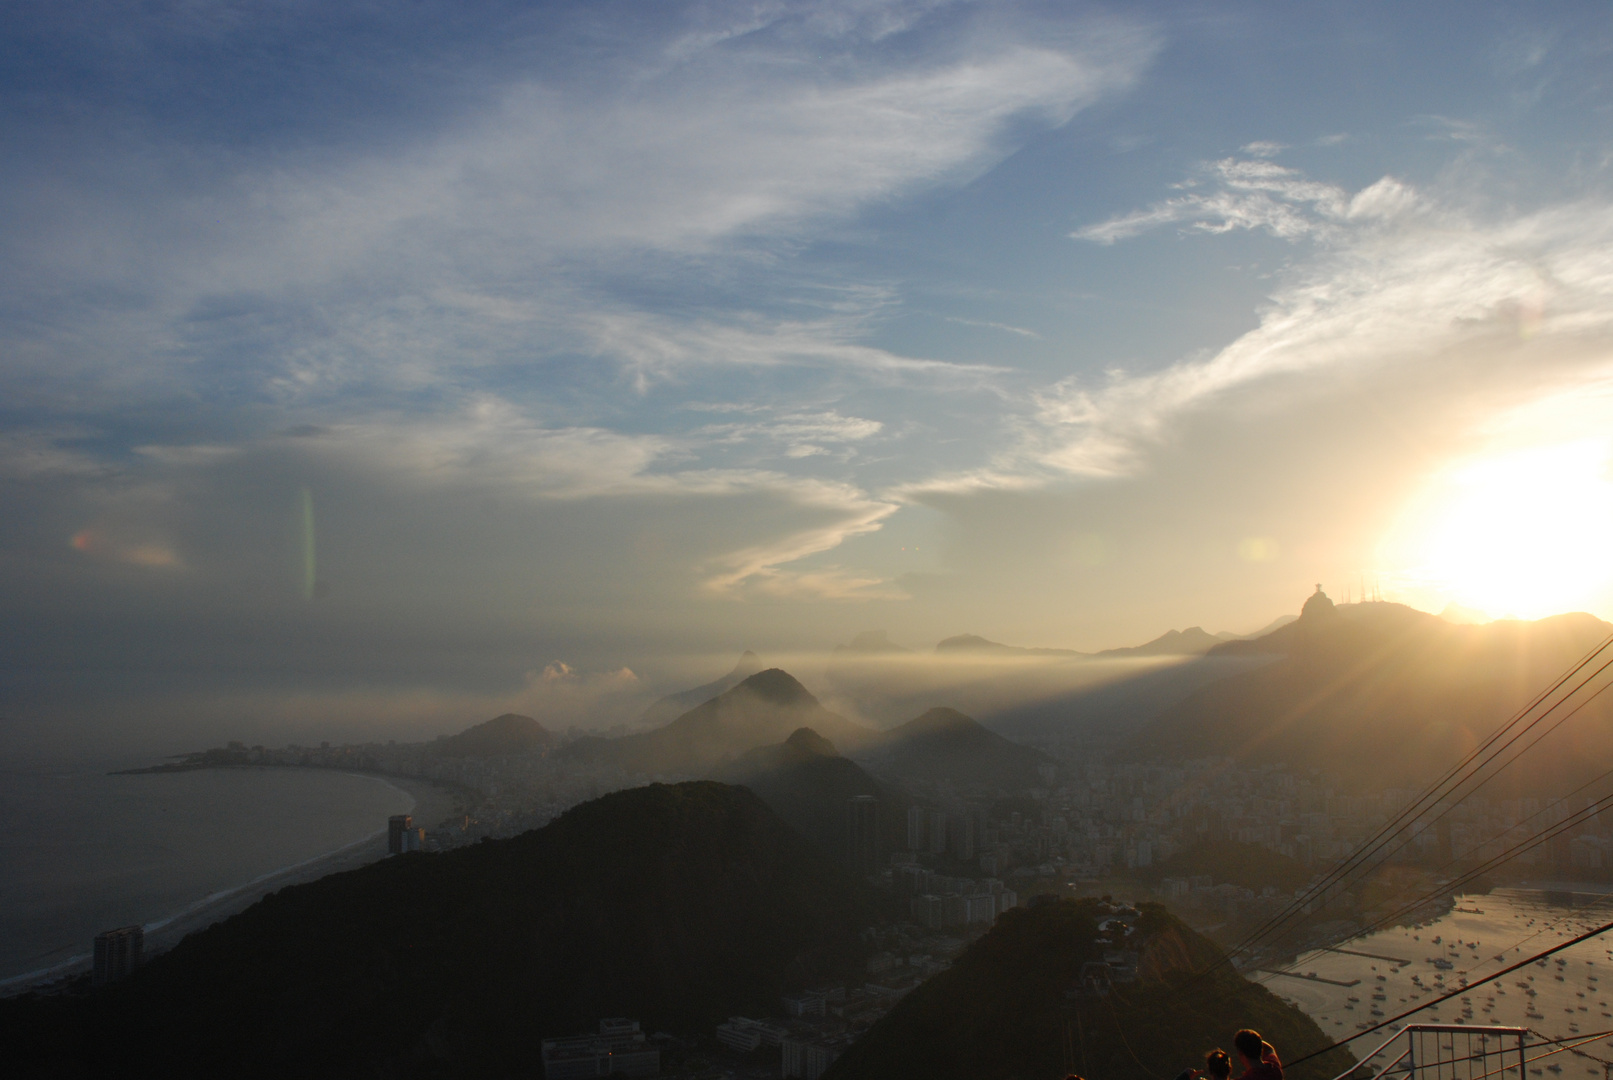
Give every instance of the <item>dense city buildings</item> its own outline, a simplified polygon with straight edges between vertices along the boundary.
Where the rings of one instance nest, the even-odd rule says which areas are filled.
[[[647,1041],[638,1021],[625,1018],[608,1018],[600,1021],[598,1033],[566,1038],[545,1039],[541,1045],[545,1080],[578,1080],[616,1075],[631,1077],[653,1077],[659,1075],[661,1066],[660,1049]]]

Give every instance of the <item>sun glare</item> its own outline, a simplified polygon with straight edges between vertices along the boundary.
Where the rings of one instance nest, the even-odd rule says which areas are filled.
[[[1389,564],[1402,567],[1396,579],[1431,603],[1450,602],[1500,617],[1538,618],[1567,611],[1593,610],[1604,602],[1613,578],[1613,440],[1603,437],[1528,449],[1465,462],[1437,474],[1386,548]]]

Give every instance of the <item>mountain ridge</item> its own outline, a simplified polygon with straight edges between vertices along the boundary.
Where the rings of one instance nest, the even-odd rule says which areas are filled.
[[[630,771],[650,775],[709,775],[712,770],[750,750],[782,742],[800,728],[809,727],[839,747],[865,745],[876,733],[824,708],[798,680],[781,669],[773,668],[755,673],[718,696],[691,709],[661,728],[611,739],[595,737],[579,740],[558,752],[560,756],[615,764]]]
[[[1119,754],[1121,759],[1225,757],[1317,767],[1339,776],[1409,783],[1449,766],[1613,631],[1613,627],[1585,613],[1570,613],[1533,621],[1460,625],[1400,604],[1379,601],[1337,606],[1320,591],[1308,599],[1300,618],[1259,639],[1218,645],[1207,658],[1268,658],[1260,666],[1199,688],[1136,732]],[[1613,702],[1596,699],[1498,780],[1498,789],[1547,788],[1582,780],[1613,764]]]
[[[530,1075],[538,1071],[540,1039],[584,1030],[601,1016],[629,1015],[655,1029],[702,1035],[729,1015],[770,1011],[782,991],[860,966],[859,930],[872,916],[865,891],[748,790],[711,781],[628,789],[576,806],[542,829],[445,853],[404,855],[272,894],[246,911],[189,937],[118,984],[84,997],[29,997],[0,1001],[1,1052],[13,1075],[190,1077]]]

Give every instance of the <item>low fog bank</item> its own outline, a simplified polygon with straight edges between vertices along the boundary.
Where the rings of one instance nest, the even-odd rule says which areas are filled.
[[[484,678],[481,685],[403,685],[375,680],[312,680],[293,672],[276,682],[256,673],[245,686],[237,673],[12,673],[0,683],[0,742],[10,761],[95,761],[140,763],[234,740],[253,745],[423,741],[458,731],[504,712],[532,716],[564,740],[590,734],[618,736],[652,728],[692,706],[706,687],[714,694],[750,672],[776,666],[790,672],[831,710],[870,727],[891,728],[938,706],[957,709],[991,726],[1007,725],[1020,735],[1034,734],[1038,720],[1074,718],[1078,702],[1091,694],[1130,701],[1129,686],[1138,685],[1146,700],[1166,687],[1164,704],[1149,700],[1149,716],[1202,681],[1203,658],[1194,656],[1093,657],[1050,650],[1040,653],[905,649],[891,642],[888,649],[872,652],[841,646],[823,650],[673,653],[633,657],[631,663],[548,660],[501,682]]]

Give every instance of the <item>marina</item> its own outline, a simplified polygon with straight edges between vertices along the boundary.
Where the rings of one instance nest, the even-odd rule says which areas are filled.
[[[1409,1016],[1405,1023],[1525,1027],[1545,1039],[1582,1040],[1613,1027],[1613,1004],[1603,985],[1613,967],[1613,936],[1591,939],[1465,993],[1467,985],[1586,932],[1609,920],[1610,898],[1602,894],[1501,888],[1483,897],[1460,897],[1451,912],[1427,924],[1389,929],[1333,947],[1301,954],[1289,968],[1261,971],[1259,981],[1309,1014],[1323,1030],[1341,1038],[1454,992],[1455,996]],[[1531,1074],[1604,1076],[1599,1059],[1613,1057],[1613,1035],[1582,1044],[1580,1050],[1591,1058],[1568,1053],[1529,1069]],[[1347,988],[1363,982],[1373,989],[1368,1001]]]

